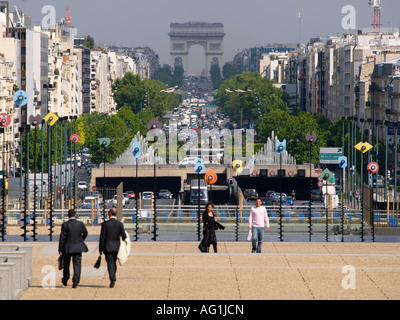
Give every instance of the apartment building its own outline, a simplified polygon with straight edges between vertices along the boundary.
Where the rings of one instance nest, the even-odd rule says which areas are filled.
[[[371,82],[371,77],[374,67],[377,63],[389,61],[399,57],[400,51],[399,33],[378,34],[359,31],[357,34],[345,34],[341,37],[317,38],[311,40],[308,45],[299,50],[296,59],[298,78],[298,93],[299,109],[304,110],[317,114],[325,114],[332,122],[342,117],[353,117],[359,120],[370,117],[370,98],[369,89]]]
[[[0,153],[1,163],[0,165],[3,172],[3,165],[11,171],[14,171],[16,165],[14,161],[15,157],[15,133],[18,132],[18,127],[14,125],[14,121],[16,114],[16,109],[14,108],[13,93],[16,88],[16,75],[14,62],[8,61],[4,54],[0,52],[0,115],[6,114],[11,117],[12,123],[4,129],[4,134],[1,135],[1,144]]]

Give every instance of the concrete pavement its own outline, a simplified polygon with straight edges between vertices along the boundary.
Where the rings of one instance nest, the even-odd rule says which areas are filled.
[[[347,300],[393,300],[400,299],[400,243],[274,242],[264,242],[262,254],[250,254],[251,246],[250,242],[218,242],[218,253],[201,254],[197,248],[198,242],[132,242],[131,254],[127,263],[122,266],[118,266],[116,287],[110,290],[108,275],[104,258],[100,269],[94,269],[93,266],[98,256],[98,247],[96,242],[87,242],[90,252],[83,254],[82,274],[81,283],[77,289],[73,289],[71,280],[66,288],[61,283],[62,272],[56,269],[58,255],[56,242],[36,242],[30,244],[34,247],[33,276],[33,283],[23,294],[21,300],[196,300],[262,300],[271,299],[326,300],[336,299]]]

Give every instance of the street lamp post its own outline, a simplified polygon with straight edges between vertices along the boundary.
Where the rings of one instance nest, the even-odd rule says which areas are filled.
[[[42,119],[40,115],[39,115],[35,117],[31,116],[29,120],[31,125],[34,126],[34,138],[35,136],[34,143],[34,171],[33,169],[34,177],[34,198],[33,219],[33,230],[32,228],[33,236],[33,241],[36,241],[36,220],[37,200],[37,180],[36,175],[37,175],[36,171],[37,167],[37,158],[36,154],[37,148],[37,126],[42,123]]]
[[[51,166],[52,158],[52,150],[51,152],[52,136],[51,129],[54,124],[56,124],[59,119],[59,117],[53,113],[51,112],[44,117],[44,119],[48,124],[48,170],[49,174],[48,179],[48,189],[50,201],[49,208],[49,223],[50,227],[49,232],[50,241],[52,241],[53,237],[52,235],[54,231],[53,230],[53,197],[54,199],[53,190],[53,183],[52,164]],[[57,161],[55,157],[55,165]]]
[[[310,188],[310,192],[309,211],[309,227],[308,225],[309,231],[309,241],[313,240],[312,239],[312,186],[313,188],[312,179],[312,165],[311,161],[312,151],[312,144],[316,142],[317,138],[316,134],[314,133],[307,133],[306,138],[306,140],[309,144],[309,166]]]
[[[100,144],[103,148],[103,167],[104,165],[103,174],[103,186],[102,190],[103,202],[103,220],[104,222],[106,218],[105,207],[106,187],[106,148],[110,145],[111,141],[109,138],[100,138],[99,141]]]
[[[156,173],[156,143],[156,139],[154,135],[154,146],[153,150],[154,164],[154,182],[153,191],[154,207],[153,232],[153,236],[152,240],[156,242],[157,234],[157,208],[156,199],[157,183],[156,178],[157,180]],[[162,128],[161,122],[157,119],[152,119],[152,120],[148,122],[147,127],[148,130],[157,130],[155,129],[161,130]]]
[[[136,166],[136,174],[135,176],[136,180],[135,199],[136,216],[135,221],[135,241],[138,241],[138,221],[139,217],[138,210],[138,161],[141,156],[141,146],[139,142],[135,142],[133,146],[133,154],[135,158]]]
[[[201,192],[200,185],[200,175],[205,172],[205,166],[204,161],[202,158],[198,158],[194,166],[194,170],[198,175],[198,202],[197,221],[197,231],[198,241],[200,241],[200,223],[201,219],[200,204],[201,199],[200,190]]]
[[[282,170],[282,154],[286,152],[286,140],[283,140],[281,143],[278,139],[277,141],[276,152],[279,153],[280,157],[280,170],[279,175],[280,183],[279,212],[279,217],[280,217],[279,221],[280,241],[283,241],[283,235],[282,216],[282,175],[283,177]]]
[[[239,173],[241,173],[243,170],[243,164],[242,160],[236,160],[232,162],[233,171],[237,173],[236,182],[236,192],[237,196],[236,209],[236,214],[235,212],[236,220],[236,241],[238,241],[238,236],[239,218],[239,196],[238,189],[239,189],[238,185],[238,181]]]
[[[364,190],[363,183],[364,185],[363,177],[364,173],[363,166],[363,154],[364,154],[369,151],[372,147],[372,145],[371,145],[367,142],[363,143],[361,142],[354,146],[354,148],[355,148],[361,152],[361,192],[360,196],[361,212],[361,241],[364,242],[364,211],[363,198]]]
[[[342,170],[341,171],[341,226],[342,236],[341,240],[343,243],[344,239],[344,206],[343,202],[344,198],[343,196],[344,186],[344,175],[345,169],[347,166],[347,157],[343,156],[341,157],[339,157],[338,162],[339,162],[339,166]]]

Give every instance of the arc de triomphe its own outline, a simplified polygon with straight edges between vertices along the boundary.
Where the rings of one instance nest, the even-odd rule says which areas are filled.
[[[193,22],[188,22],[184,23],[172,23],[170,26],[170,32],[169,34],[171,46],[171,67],[182,66],[186,75],[188,72],[188,58],[190,47],[194,45],[200,45],[205,49],[206,70],[208,76],[212,63],[218,63],[221,69],[222,68],[223,58],[223,39],[225,35],[223,31],[224,25],[221,23]]]

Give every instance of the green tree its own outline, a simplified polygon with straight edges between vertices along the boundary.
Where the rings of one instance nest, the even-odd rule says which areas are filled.
[[[223,81],[222,77],[221,76],[221,72],[220,68],[218,64],[212,64],[210,69],[210,73],[213,86],[214,89],[218,89],[222,83]]]
[[[243,122],[256,120],[261,116],[268,113],[273,109],[277,108],[283,110],[288,110],[287,105],[283,98],[283,94],[282,90],[274,87],[272,81],[261,77],[258,73],[248,72],[238,74],[223,82],[219,88],[216,95],[217,104],[227,113],[229,117],[239,124],[242,116]]]
[[[148,109],[141,111],[135,114],[127,105],[118,110],[117,114],[113,115],[102,114],[98,113],[86,114],[81,115],[78,119],[77,127],[83,127],[82,131],[86,137],[84,146],[87,147],[92,155],[91,161],[95,163],[102,163],[104,160],[104,149],[99,143],[99,138],[108,138],[112,141],[106,152],[106,162],[113,161],[124,152],[126,151],[137,132],[140,132],[143,136],[147,131],[147,123],[156,116]]]
[[[235,67],[234,67],[232,63],[225,63],[223,66],[222,71],[224,80],[228,80],[229,79],[235,75],[239,73],[238,72]]]
[[[165,64],[160,68],[158,69],[155,76],[155,80],[158,80],[162,82],[167,85],[170,85],[171,80],[172,76],[172,69],[170,65],[166,64]]]
[[[157,117],[162,117],[166,111],[170,110],[179,105],[179,97],[173,94],[165,94],[160,92],[168,87],[165,84],[158,80],[153,80],[149,79],[141,80],[139,75],[133,75],[132,73],[128,73],[121,79],[117,79],[114,84],[113,87],[114,98],[117,104],[117,111],[126,105],[129,108],[135,113],[139,113],[141,110],[148,109]]]
[[[169,84],[170,87],[178,86],[178,88],[181,88],[183,84],[184,73],[184,69],[181,67],[175,67],[170,81]]]
[[[86,38],[86,40],[84,44],[84,46],[90,48],[90,49],[94,49],[95,46],[95,42],[94,38],[89,35]]]

